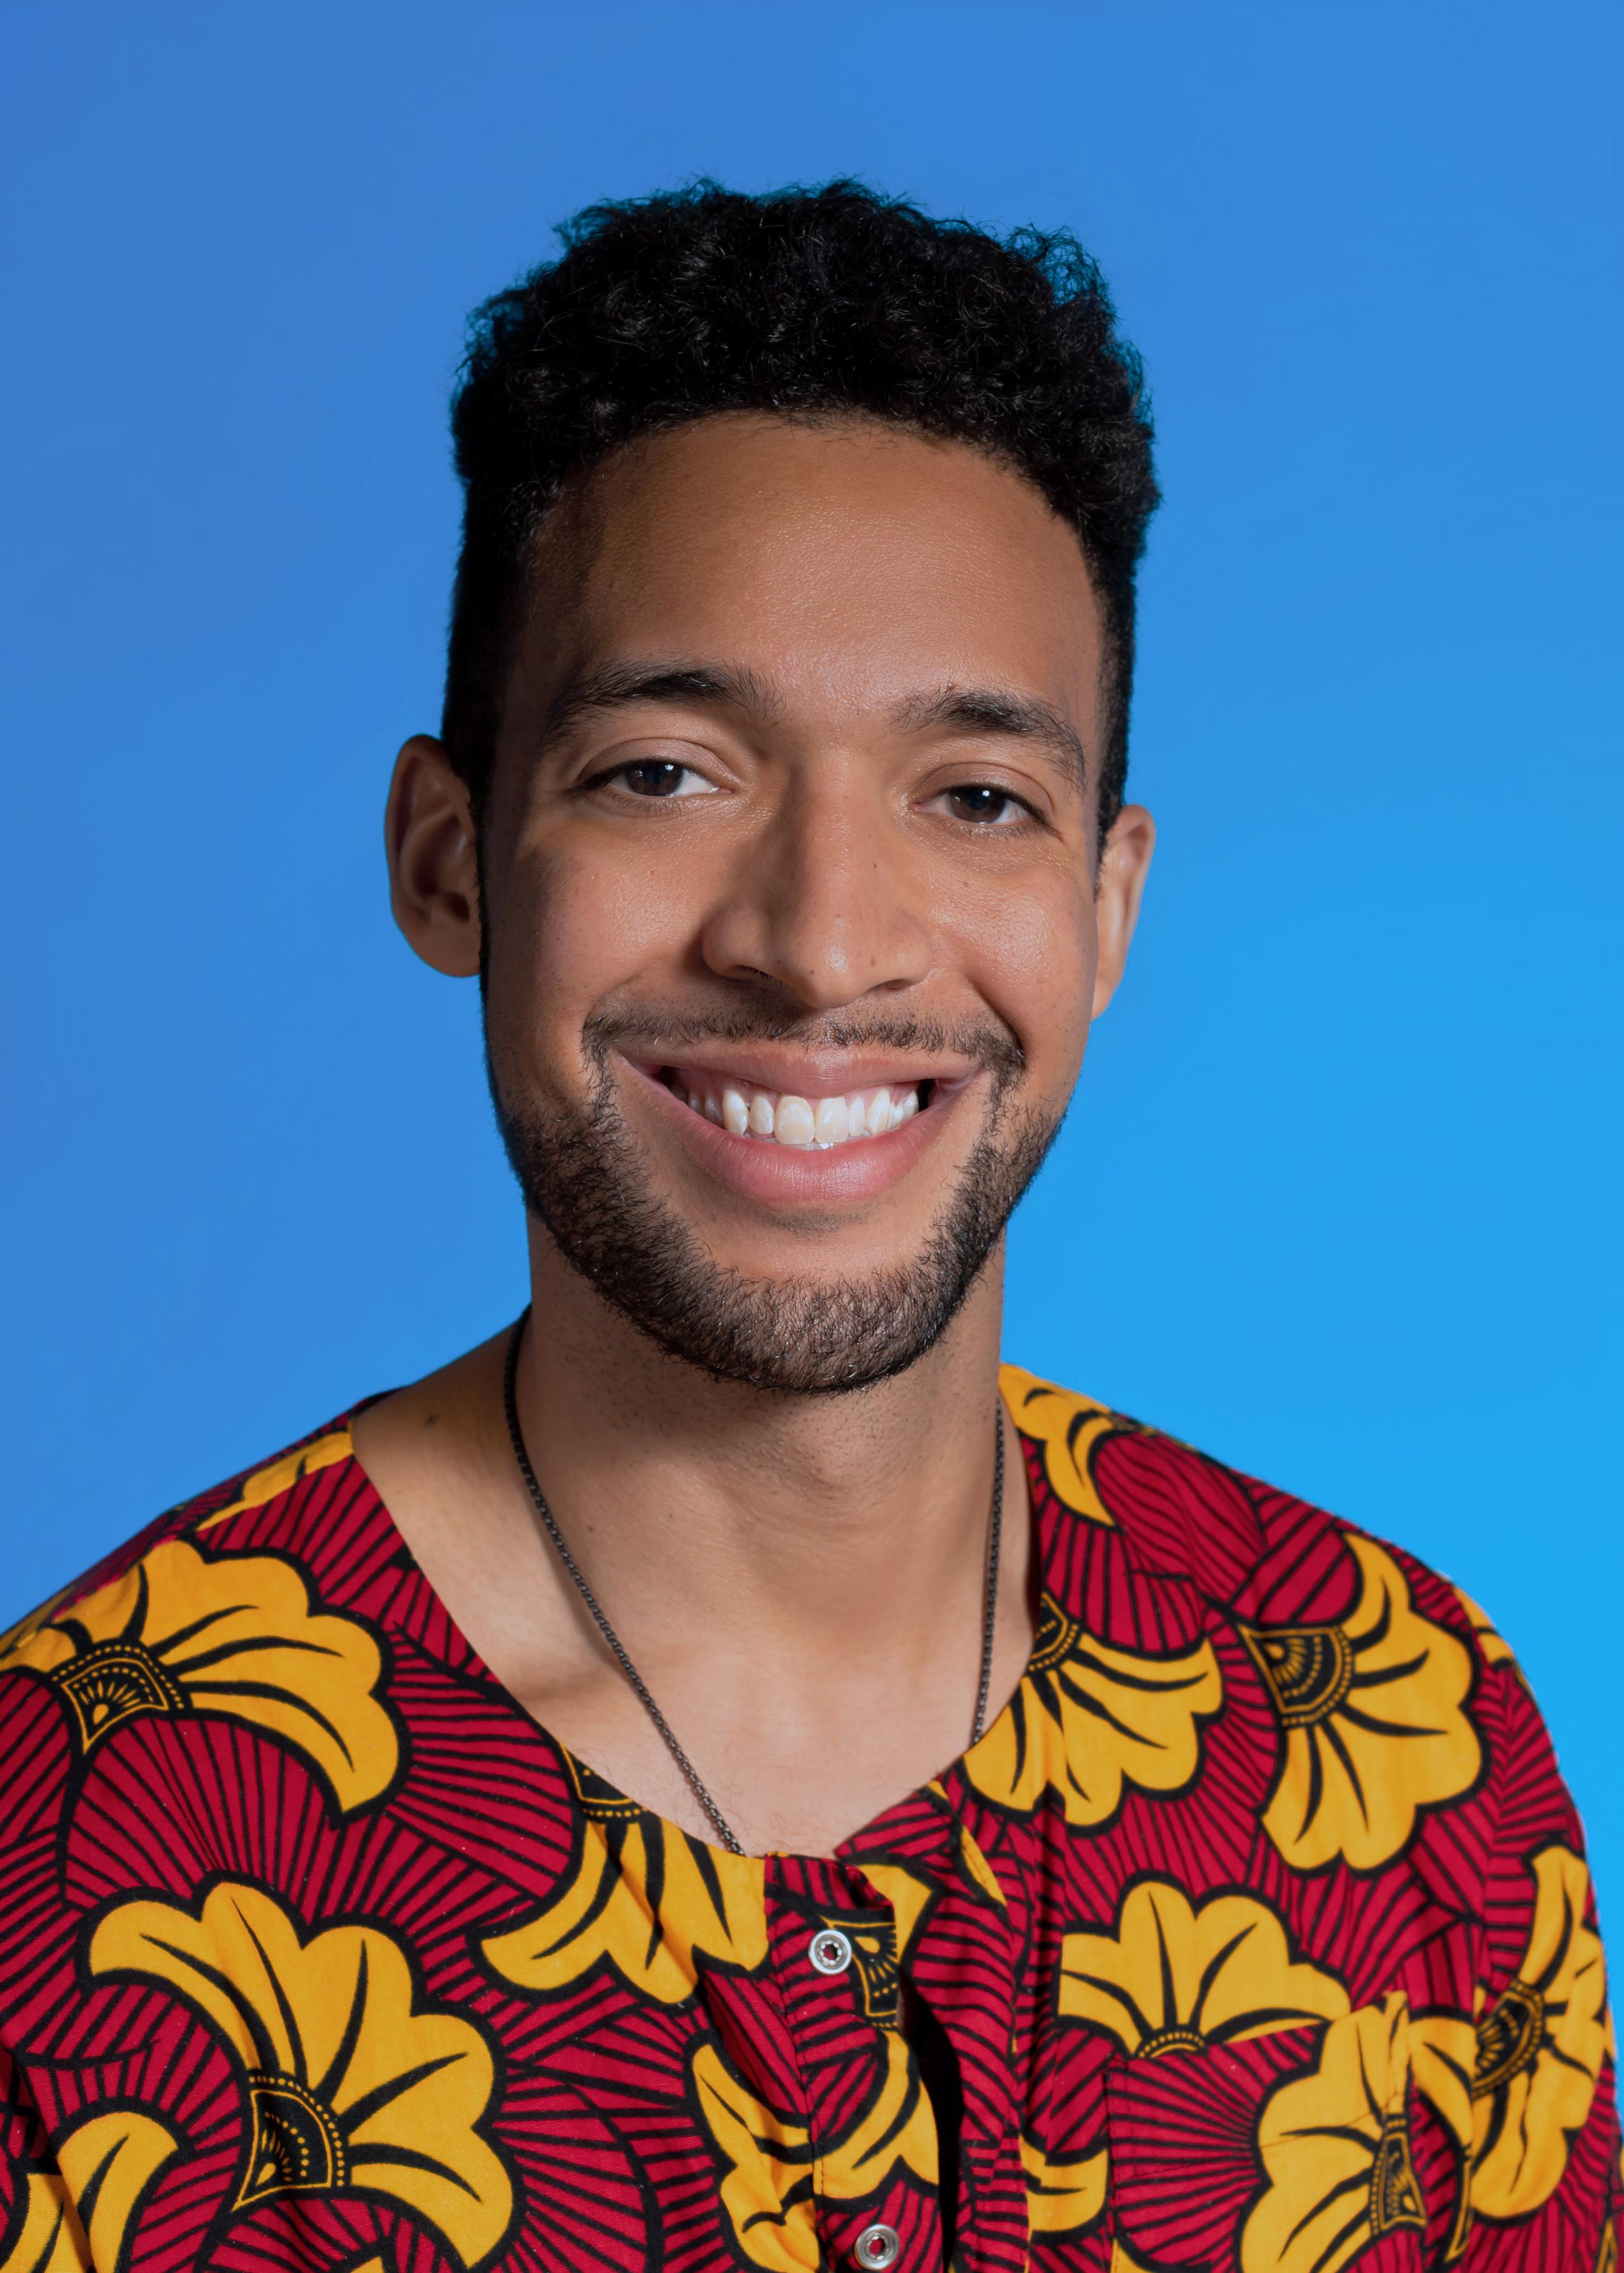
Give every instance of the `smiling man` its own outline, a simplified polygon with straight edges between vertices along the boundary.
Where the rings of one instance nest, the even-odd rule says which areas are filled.
[[[1004,1227],[1051,1144],[1126,956],[1154,843],[1149,814],[1124,800],[1135,566],[1156,494],[1137,373],[1094,270],[1067,238],[997,240],[846,186],[756,199],[707,190],[586,214],[562,257],[482,311],[454,420],[467,504],[444,729],[400,754],[385,826],[395,917],[427,963],[482,984],[492,1096],[528,1222],[531,1309],[486,1345],[166,1517],[24,1624],[0,1659],[0,2067],[8,2089],[0,2272],[602,2267],[1332,2273],[1453,2266],[1588,2273],[1618,2266],[1619,2148],[1602,1963],[1577,1822],[1510,1652],[1480,1611],[1408,1555],[1103,1407],[999,1363]],[[423,1272],[458,1229],[441,1165],[424,1163]],[[1109,1290],[1077,1284],[1109,1335]]]

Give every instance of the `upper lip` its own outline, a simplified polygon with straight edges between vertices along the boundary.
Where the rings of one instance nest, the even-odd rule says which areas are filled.
[[[724,1079],[734,1076],[758,1088],[783,1094],[818,1097],[839,1095],[866,1088],[962,1082],[980,1069],[976,1062],[953,1054],[924,1058],[906,1053],[879,1050],[792,1050],[720,1040],[712,1045],[679,1046],[662,1051],[645,1051],[628,1046],[622,1054],[656,1078],[665,1069],[690,1068]]]

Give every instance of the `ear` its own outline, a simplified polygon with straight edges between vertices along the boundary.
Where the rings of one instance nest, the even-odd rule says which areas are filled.
[[[1108,1005],[1122,977],[1137,919],[1156,842],[1156,825],[1149,813],[1141,806],[1128,805],[1123,807],[1112,826],[1101,857],[1096,891],[1096,913],[1098,955],[1091,1017],[1098,1017]]]
[[[448,976],[476,976],[480,966],[481,925],[475,829],[468,791],[438,739],[423,734],[407,740],[397,758],[385,811],[385,833],[393,917],[414,951],[432,968]]]

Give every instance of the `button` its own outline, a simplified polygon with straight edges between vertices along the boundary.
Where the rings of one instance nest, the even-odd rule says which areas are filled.
[[[837,1976],[848,1969],[853,1960],[853,1947],[848,1936],[836,1928],[824,1928],[813,1935],[809,1945],[809,1956],[814,1969],[826,1976]],[[867,2264],[884,2267],[891,2262],[890,2257],[863,2261]],[[875,2232],[890,2230],[875,2228]]]
[[[894,2263],[900,2253],[900,2240],[896,2231],[888,2224],[877,2222],[867,2226],[859,2233],[855,2245],[855,2254],[857,2262],[868,2273],[881,2273]]]

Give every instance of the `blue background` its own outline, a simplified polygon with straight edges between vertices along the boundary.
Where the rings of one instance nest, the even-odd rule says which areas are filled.
[[[713,173],[745,187],[851,171],[992,223],[1068,221],[1099,253],[1153,378],[1167,498],[1146,570],[1134,774],[1164,831],[1134,970],[1096,1041],[1078,1106],[1013,1236],[1008,1352],[1411,1545],[1490,1605],[1525,1661],[1591,1828],[1604,1895],[1624,1903],[1620,1730],[1618,941],[1619,14],[1608,4],[1068,4],[533,5],[8,0],[1,10],[4,484],[8,1197],[12,1316],[0,1617],[20,1611],[160,1508],[494,1330],[522,1301],[520,1219],[483,1094],[474,992],[427,974],[390,926],[378,819],[395,745],[436,718],[456,504],[443,419],[466,309],[549,251],[550,224],[583,203]]]

